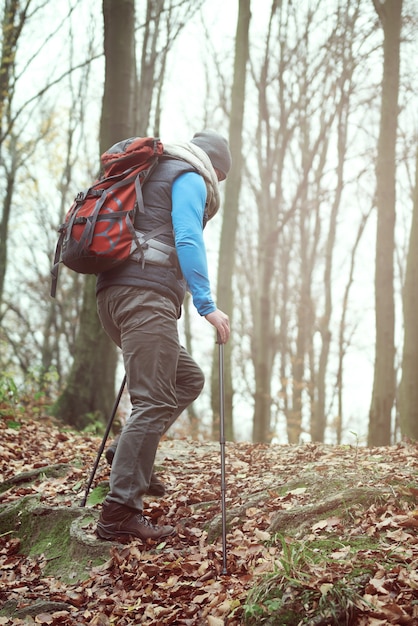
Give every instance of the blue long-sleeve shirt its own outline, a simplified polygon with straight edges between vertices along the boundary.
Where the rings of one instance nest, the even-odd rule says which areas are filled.
[[[216,307],[211,294],[206,251],[203,236],[203,220],[207,193],[205,182],[199,174],[192,172],[188,172],[178,177],[174,182],[172,188],[172,220],[177,254],[182,272],[193,298],[193,303],[200,315],[204,316],[214,311]]]

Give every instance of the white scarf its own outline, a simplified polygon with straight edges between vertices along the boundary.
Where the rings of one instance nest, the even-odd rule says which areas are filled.
[[[206,152],[196,145],[191,142],[178,144],[164,144],[164,153],[174,157],[182,159],[192,165],[205,180],[207,191],[207,203],[206,201],[208,219],[212,218],[218,210],[220,205],[220,199],[217,176],[212,164]]]

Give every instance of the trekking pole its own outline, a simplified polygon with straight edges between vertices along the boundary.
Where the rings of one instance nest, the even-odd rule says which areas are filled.
[[[109,434],[111,429],[114,418],[126,383],[126,373],[123,379],[117,396],[109,419],[107,425],[102,441],[97,454],[96,460],[93,467],[85,492],[83,499],[81,503],[81,507],[85,507],[87,500],[88,494],[94,479],[95,474]]]
[[[225,427],[224,404],[224,344],[221,342],[219,332],[216,339],[219,346],[219,387],[220,409],[220,439],[221,461],[221,506],[222,528],[223,567],[222,572],[223,576],[227,574],[226,532],[226,492],[225,469]]]

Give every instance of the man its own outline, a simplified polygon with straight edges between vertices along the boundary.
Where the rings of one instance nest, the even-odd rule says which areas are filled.
[[[185,408],[198,397],[203,387],[204,377],[200,368],[179,343],[177,324],[187,285],[198,313],[206,318],[215,328],[222,344],[228,341],[230,333],[229,317],[216,307],[211,295],[203,233],[206,221],[215,215],[219,207],[218,182],[225,179],[231,166],[231,156],[227,141],[215,131],[205,130],[195,134],[191,142],[165,147],[165,154],[143,187],[144,211],[135,220],[135,229],[144,234],[159,229],[161,234],[144,244],[144,254],[98,276],[97,285],[98,312],[105,331],[122,350],[132,408],[130,417],[122,431],[113,458],[110,479],[110,491],[104,503],[97,526],[97,533],[100,538],[120,540],[134,538],[158,540],[175,532],[171,525],[155,526],[143,515],[143,494],[164,492],[164,487],[153,473],[154,460],[161,437]],[[162,254],[161,249],[175,253]]]

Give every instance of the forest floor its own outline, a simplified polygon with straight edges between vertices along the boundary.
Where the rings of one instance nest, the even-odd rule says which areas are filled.
[[[21,624],[120,626],[135,624],[192,626],[251,625],[351,625],[418,624],[418,445],[409,442],[374,450],[356,446],[296,445],[266,445],[228,442],[225,447],[226,469],[226,544],[222,538],[220,444],[167,438],[161,443],[156,467],[168,490],[162,499],[147,498],[145,513],[155,523],[170,523],[176,527],[176,534],[157,544],[134,541],[125,545],[99,541],[93,533],[110,474],[103,455],[86,508],[79,507],[102,438],[70,432],[44,416],[14,416],[0,409],[0,625]]]

